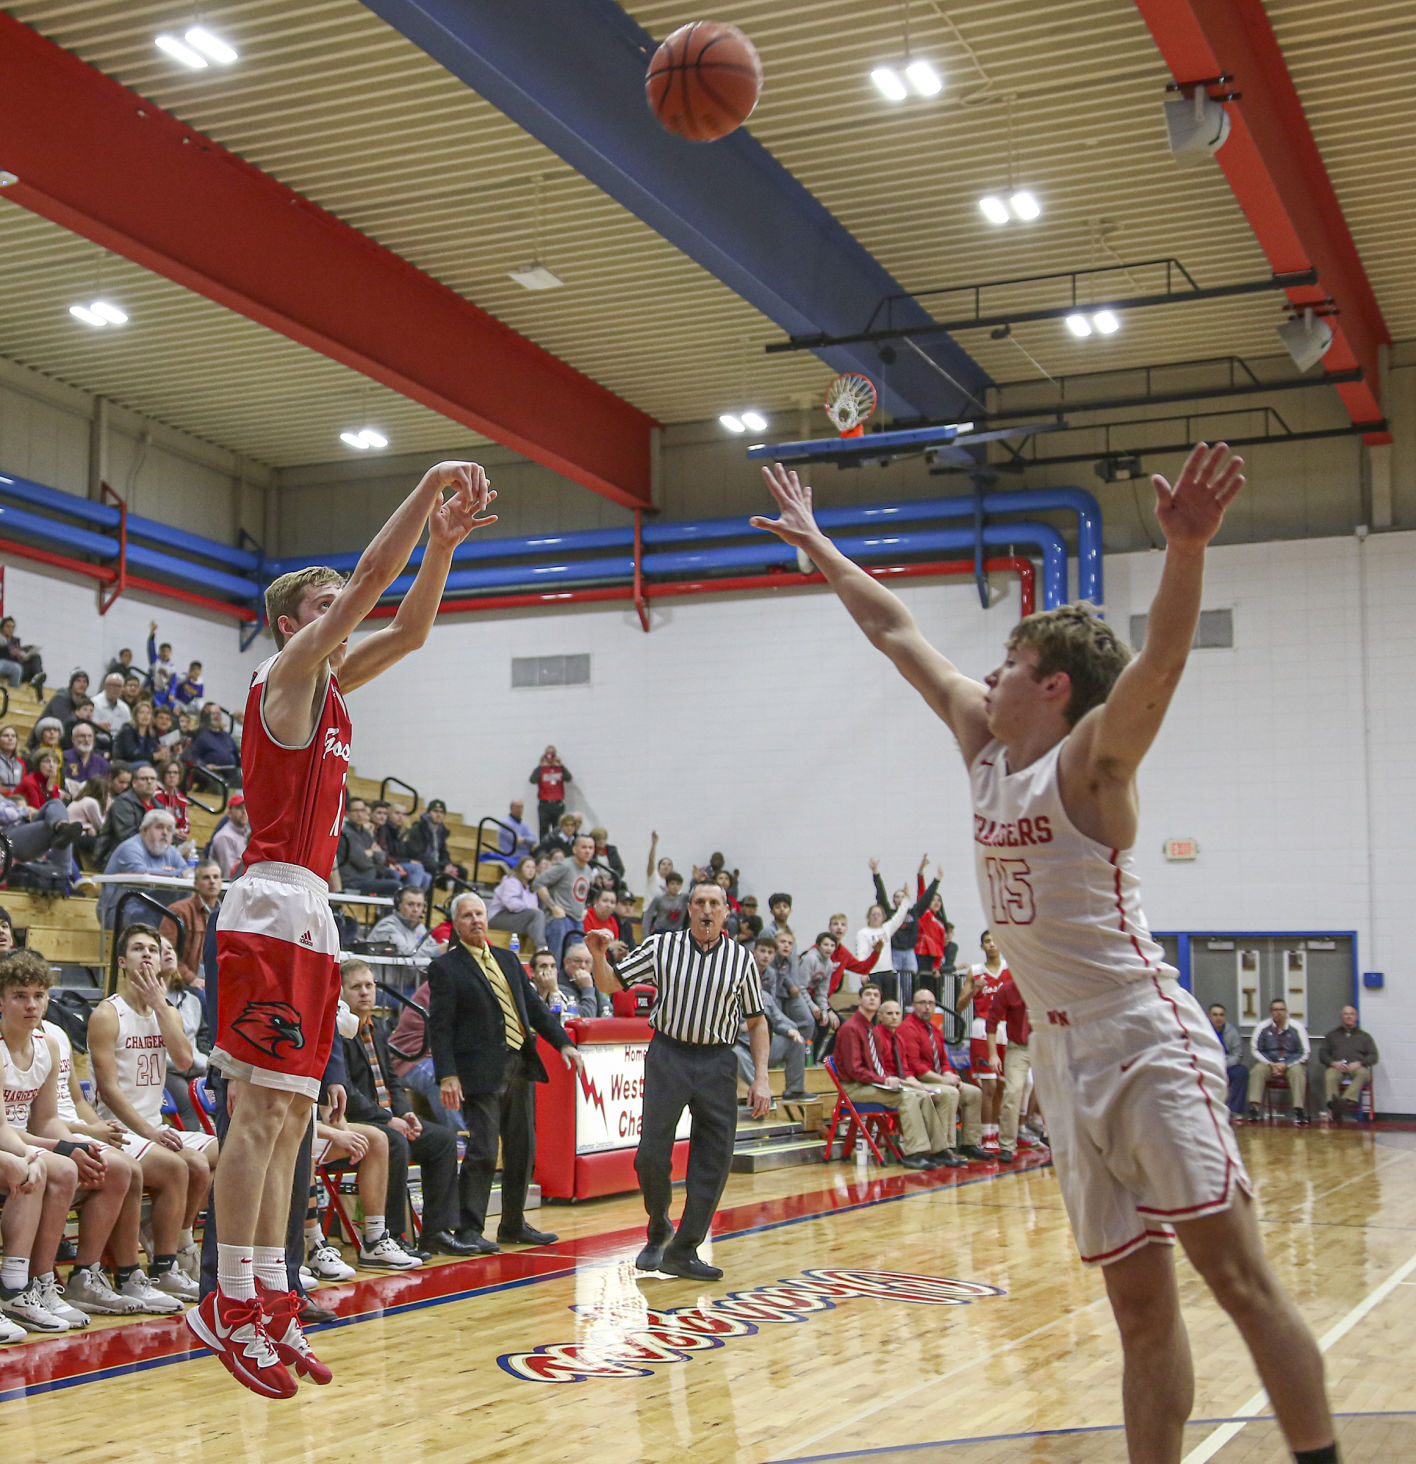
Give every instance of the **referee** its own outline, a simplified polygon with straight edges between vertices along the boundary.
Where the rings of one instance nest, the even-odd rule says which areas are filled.
[[[768,1068],[770,1035],[760,1000],[760,979],[752,953],[723,934],[728,909],[722,890],[715,883],[697,883],[690,892],[688,929],[651,936],[615,966],[607,960],[608,931],[587,932],[584,942],[592,953],[597,988],[610,993],[637,984],[656,985],[659,995],[649,1019],[654,1031],[645,1060],[642,1127],[635,1165],[648,1217],[647,1243],[636,1259],[636,1268],[701,1281],[720,1280],[723,1271],[698,1259],[696,1252],[707,1233],[730,1171],[737,1121],[737,1073],[734,1045],[742,1020],[748,1025],[754,1069],[750,1092],[751,1115],[761,1118],[770,1106]],[[685,1203],[677,1234],[669,1218],[672,1191],[671,1168],[675,1129],[686,1105],[692,1115]]]

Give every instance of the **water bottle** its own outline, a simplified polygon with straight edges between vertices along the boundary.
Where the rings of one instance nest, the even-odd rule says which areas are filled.
[[[854,1162],[857,1168],[865,1168],[868,1161],[868,1152],[866,1140],[864,1134],[858,1131],[854,1147]]]
[[[509,948],[516,959],[520,963],[520,941],[519,934],[513,933],[510,939]]]

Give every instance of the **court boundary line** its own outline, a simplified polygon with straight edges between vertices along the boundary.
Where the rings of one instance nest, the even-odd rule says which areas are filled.
[[[916,1442],[808,1456],[793,1456],[780,1460],[775,1464],[827,1464],[831,1461],[872,1457],[914,1450],[1052,1437],[1060,1437],[1124,1431],[1124,1423],[1103,1425],[1080,1425],[1068,1428],[1034,1430]],[[1385,1418],[1416,1417],[1416,1409],[1400,1410],[1360,1410],[1333,1414],[1335,1419]],[[1239,1420],[1221,1417],[1209,1419],[1191,1419],[1186,1424],[1191,1427],[1203,1427],[1228,1424]],[[1242,1422],[1277,1421],[1272,1414],[1259,1414]]]
[[[1317,1344],[1320,1355],[1324,1354],[1401,1285],[1416,1269],[1416,1254],[1413,1254],[1319,1338]],[[1262,1388],[1237,1410],[1234,1419],[1220,1425],[1210,1437],[1197,1445],[1182,1458],[1181,1464],[1205,1464],[1242,1431],[1248,1421],[1260,1416],[1259,1410],[1269,1401],[1266,1390]]]
[[[916,1183],[899,1191],[801,1215],[789,1216],[712,1235],[714,1245],[754,1234],[852,1213],[875,1206],[1052,1169],[1051,1156],[1035,1163],[964,1178],[953,1178],[948,1184]],[[310,1336],[347,1327],[575,1275],[583,1263],[572,1259],[568,1264],[535,1274],[370,1309],[309,1328]],[[164,1366],[204,1360],[212,1354],[195,1342],[179,1351],[127,1361],[58,1378],[48,1378],[0,1390],[0,1405]],[[592,1270],[620,1264],[618,1260],[585,1261],[583,1269]],[[531,1260],[555,1260],[559,1257],[530,1250],[519,1253]],[[577,1244],[611,1236],[618,1232],[608,1231],[566,1243]],[[885,1175],[886,1180],[905,1180],[904,1175]],[[836,1190],[826,1189],[814,1193],[833,1196]],[[645,1272],[645,1280],[655,1279],[655,1273]],[[388,1278],[369,1278],[374,1284]],[[750,1202],[736,1208],[750,1208]]]

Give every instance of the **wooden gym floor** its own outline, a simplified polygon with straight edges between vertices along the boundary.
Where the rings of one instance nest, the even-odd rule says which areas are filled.
[[[643,1235],[637,1196],[541,1210],[536,1218],[562,1235],[557,1245],[321,1289],[342,1318],[312,1335],[337,1377],[328,1389],[305,1385],[293,1403],[265,1403],[239,1388],[209,1356],[187,1350],[180,1321],[98,1322],[85,1333],[0,1349],[0,1432],[6,1464],[45,1464],[70,1455],[91,1464],[334,1464],[449,1464],[493,1460],[738,1464],[868,1457],[882,1464],[1115,1464],[1126,1457],[1120,1425],[1119,1356],[1100,1275],[1077,1263],[1049,1166],[919,1174],[835,1164],[732,1177],[721,1212],[712,1257],[728,1274],[714,1287],[636,1277],[631,1262]],[[1346,1460],[1416,1460],[1416,1131],[1347,1126],[1338,1131],[1241,1128],[1270,1256],[1323,1345]],[[1196,1422],[1186,1436],[1186,1464],[1287,1459],[1242,1345],[1182,1259],[1179,1267],[1197,1372]]]

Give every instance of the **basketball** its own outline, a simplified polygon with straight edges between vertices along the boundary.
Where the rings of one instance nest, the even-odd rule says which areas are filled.
[[[656,117],[667,130],[690,141],[708,142],[730,134],[751,115],[760,94],[764,74],[758,53],[749,38],[734,25],[710,22],[693,22],[678,28],[665,39],[653,56],[646,77],[646,97]]]

